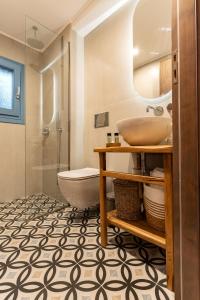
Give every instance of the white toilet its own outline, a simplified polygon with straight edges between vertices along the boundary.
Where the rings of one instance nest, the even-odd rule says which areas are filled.
[[[99,203],[99,169],[89,168],[85,168],[81,169],[74,170],[61,172],[57,174],[58,178],[58,182],[61,192],[65,199],[69,202],[71,206],[76,207],[82,209],[88,208],[94,206]]]

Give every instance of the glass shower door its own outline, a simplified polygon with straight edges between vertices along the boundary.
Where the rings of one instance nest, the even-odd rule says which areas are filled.
[[[46,68],[42,74],[42,94],[43,102],[42,100],[43,110],[42,114],[43,116],[43,185],[43,190],[45,194],[57,198],[62,198],[59,189],[57,181],[57,173],[69,169],[69,162],[68,164],[69,155],[68,151],[69,147],[68,136],[69,132],[68,111],[68,79],[67,81],[68,73],[68,50],[61,54],[53,64]]]
[[[58,186],[57,173],[69,169],[69,79],[69,44],[67,38],[65,42],[62,36],[56,39],[48,46],[50,41],[56,36],[51,31],[34,21],[28,18],[26,22],[27,26],[26,31],[27,36],[26,39],[27,44],[26,51],[26,71],[28,74],[30,89],[26,91],[26,99],[28,99],[26,106],[26,197],[32,199],[34,206],[41,206],[40,204],[48,203],[51,198],[55,205],[65,203]],[[41,43],[36,43],[32,46],[30,43],[31,29],[37,27],[37,34],[36,38],[44,45],[43,49],[35,49],[35,45],[41,45]]]

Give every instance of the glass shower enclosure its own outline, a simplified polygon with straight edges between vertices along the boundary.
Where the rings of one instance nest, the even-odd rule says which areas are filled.
[[[56,35],[48,29],[30,18],[26,16],[26,72],[28,73],[26,85],[30,87],[26,92],[26,187],[26,197],[47,197],[58,200],[64,200],[59,190],[57,178],[57,173],[61,171],[70,169],[70,128],[69,124],[70,120],[70,45],[67,33],[56,37]]]

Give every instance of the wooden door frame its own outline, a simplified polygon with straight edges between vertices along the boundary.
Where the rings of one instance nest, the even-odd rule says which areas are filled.
[[[175,286],[175,300],[200,300],[200,257],[199,253],[200,247],[200,223],[199,200],[199,163],[200,153],[199,149],[200,135],[200,113],[199,109],[200,93],[200,13],[200,5],[198,0],[173,0],[173,51],[178,50],[178,84],[173,84],[173,120],[174,152],[173,167],[174,188],[173,192],[174,198],[174,236]]]

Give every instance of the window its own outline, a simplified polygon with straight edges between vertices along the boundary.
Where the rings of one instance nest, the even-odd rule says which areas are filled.
[[[15,123],[24,124],[24,65],[8,59],[0,57],[0,122]]]

